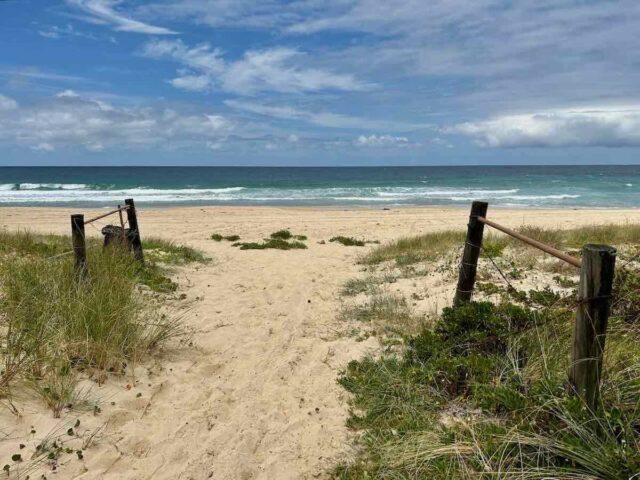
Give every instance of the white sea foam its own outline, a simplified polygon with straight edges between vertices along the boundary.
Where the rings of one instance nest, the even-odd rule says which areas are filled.
[[[138,203],[161,204],[200,203],[289,204],[405,204],[462,203],[481,198],[504,205],[511,204],[515,206],[540,205],[551,205],[564,200],[577,199],[581,195],[564,193],[554,193],[546,195],[529,195],[516,188],[492,189],[441,187],[341,187],[315,188],[249,188],[240,186],[217,188],[199,188],[163,189],[144,186],[116,189],[108,189],[81,184],[39,183],[23,183],[19,185],[13,184],[0,184],[0,203],[11,204],[56,204],[73,203],[95,205],[108,205],[120,203],[124,198],[133,197]]]
[[[16,190],[84,190],[90,188],[87,184],[74,184],[52,183],[21,183],[14,185]]]

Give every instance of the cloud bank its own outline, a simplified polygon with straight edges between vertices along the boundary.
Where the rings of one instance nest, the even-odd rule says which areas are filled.
[[[475,138],[482,146],[507,148],[524,147],[551,147],[590,146],[611,147],[640,146],[640,106],[630,106],[623,108],[603,108],[559,109],[542,112],[500,116],[476,122],[466,122],[444,130],[450,133],[458,133]]]
[[[214,113],[206,114],[186,114],[167,108],[155,108],[147,106],[123,106],[115,105],[93,98],[87,98],[70,90],[66,90],[45,101],[26,107],[21,106],[13,99],[0,94],[0,143],[13,142],[37,151],[52,151],[59,148],[80,148],[94,152],[109,149],[120,149],[155,148],[172,149],[202,147],[209,143],[223,140],[234,131],[234,123],[223,116]]]

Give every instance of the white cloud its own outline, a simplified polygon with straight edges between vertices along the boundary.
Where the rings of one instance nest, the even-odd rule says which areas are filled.
[[[20,108],[17,113],[11,109],[0,109],[0,144],[12,143],[44,152],[62,148],[81,148],[95,152],[110,149],[133,149],[162,148],[166,149],[199,148],[224,140],[235,130],[235,123],[218,114],[185,114],[174,110],[155,108],[151,106],[115,105],[85,97],[74,92],[63,92],[49,100]],[[0,102],[7,98],[0,96]]]
[[[403,136],[379,135],[372,134],[368,136],[364,135],[361,135],[353,142],[355,146],[360,147],[385,148],[403,148],[411,146],[417,146],[417,144],[410,142],[408,138]]]
[[[57,99],[58,98],[76,98],[80,96],[74,91],[69,89],[68,89],[56,94]]]
[[[0,94],[0,111],[5,111],[14,110],[18,108],[18,103],[13,99],[4,95]]]
[[[172,41],[158,40],[148,42],[141,51],[144,56],[158,59],[168,58],[187,68],[178,72],[179,76],[169,81],[174,87],[195,91],[205,91],[218,88],[224,91],[245,95],[268,91],[287,93],[311,92],[325,90],[336,90],[351,91],[366,90],[372,86],[360,82],[352,75],[335,73],[330,71],[312,67],[301,67],[294,62],[303,63],[309,60],[305,54],[295,49],[278,47],[269,49],[248,51],[237,61],[225,61],[222,50],[213,48],[207,43],[190,47],[180,40]]]
[[[475,138],[482,146],[495,147],[546,147],[591,146],[617,147],[626,146],[640,146],[640,106],[631,106],[627,107],[619,107],[568,109],[559,109],[530,113],[503,115],[480,121],[463,123],[444,130],[450,133],[460,133]]]
[[[208,76],[204,75],[185,75],[180,77],[177,77],[169,81],[170,84],[176,88],[186,90],[200,92],[206,91],[210,90],[211,86],[211,80]]]
[[[122,3],[122,0],[66,0],[68,4],[80,9],[88,16],[83,18],[92,23],[111,25],[117,31],[157,35],[170,35],[177,33],[166,28],[152,25],[132,19],[121,13],[115,10],[116,6]]]

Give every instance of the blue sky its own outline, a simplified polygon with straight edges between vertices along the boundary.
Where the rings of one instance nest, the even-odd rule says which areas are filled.
[[[359,165],[640,163],[640,3],[636,0],[547,0],[525,1],[481,0],[93,0],[0,0],[0,165],[148,165]]]

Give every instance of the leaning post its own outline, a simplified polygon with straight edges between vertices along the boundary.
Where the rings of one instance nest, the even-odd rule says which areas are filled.
[[[75,270],[76,274],[79,278],[83,278],[87,271],[86,255],[86,251],[84,215],[80,214],[71,215],[72,244],[75,261]]]
[[[476,278],[477,266],[483,239],[484,224],[478,220],[478,217],[486,217],[488,206],[488,202],[474,201],[471,208],[466,239],[461,264],[459,270],[459,275],[454,302],[454,306],[458,306],[462,304],[470,302],[472,295]]]
[[[570,381],[576,393],[583,398],[588,407],[595,411],[597,407],[599,399],[603,357],[608,320],[611,302],[616,254],[616,249],[610,246],[589,244],[583,247],[580,280],[578,291],[578,306],[574,328],[572,359],[570,371]]]
[[[133,199],[126,199],[124,203],[128,206],[127,215],[130,232],[130,242],[135,259],[144,263],[144,256],[140,233],[134,201]]]

